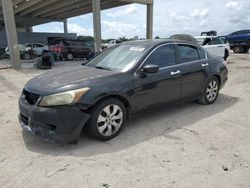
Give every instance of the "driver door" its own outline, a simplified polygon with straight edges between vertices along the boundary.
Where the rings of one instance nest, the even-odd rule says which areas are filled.
[[[181,66],[176,63],[176,54],[175,45],[171,44],[167,44],[156,48],[146,59],[139,70],[137,72],[134,79],[135,87],[134,102],[135,106],[135,110],[138,111],[155,106],[160,106],[165,103],[177,100],[181,97],[181,79],[180,81],[181,73]],[[156,73],[145,73],[141,72],[144,66],[149,64],[158,65],[160,70]]]

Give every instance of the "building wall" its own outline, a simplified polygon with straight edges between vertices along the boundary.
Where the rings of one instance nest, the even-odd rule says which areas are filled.
[[[59,37],[66,38],[75,39],[77,38],[77,34],[73,33],[63,34],[65,33],[41,33],[33,32],[35,33],[29,32],[19,32],[17,33],[18,39],[19,44],[32,43],[39,43],[48,44],[48,37]],[[4,48],[7,46],[8,46],[6,34],[4,31],[0,31],[0,48]]]

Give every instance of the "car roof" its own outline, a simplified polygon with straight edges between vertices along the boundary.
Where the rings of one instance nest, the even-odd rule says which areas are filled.
[[[192,42],[183,40],[167,39],[149,39],[145,40],[138,40],[130,41],[122,43],[122,44],[133,45],[139,45],[151,47],[167,43],[182,43],[189,44],[197,46],[197,44]]]

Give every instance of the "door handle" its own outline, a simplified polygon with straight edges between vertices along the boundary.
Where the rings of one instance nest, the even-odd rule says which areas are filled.
[[[210,64],[207,63],[204,63],[203,62],[202,67],[206,67]]]
[[[221,45],[219,46],[217,47],[219,48],[224,47]]]
[[[177,75],[181,73],[181,72],[182,71],[178,70],[174,72],[172,70],[171,75],[172,76]]]

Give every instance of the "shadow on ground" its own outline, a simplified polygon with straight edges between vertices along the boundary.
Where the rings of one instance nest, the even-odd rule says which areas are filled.
[[[182,140],[181,138],[169,136],[169,133],[181,128],[187,127],[199,121],[213,116],[226,110],[238,102],[240,99],[230,96],[221,94],[215,104],[206,106],[195,103],[189,103],[183,104],[169,108],[155,111],[144,115],[128,122],[120,135],[111,141],[105,142],[98,141],[88,138],[84,133],[80,138],[78,145],[67,145],[61,146],[57,144],[44,141],[24,131],[23,132],[23,139],[28,150],[46,155],[59,156],[68,156],[70,155],[78,157],[89,157],[101,154],[117,152],[129,148],[146,141],[160,136],[164,136],[170,139]],[[208,122],[201,126],[208,126],[210,122]]]

